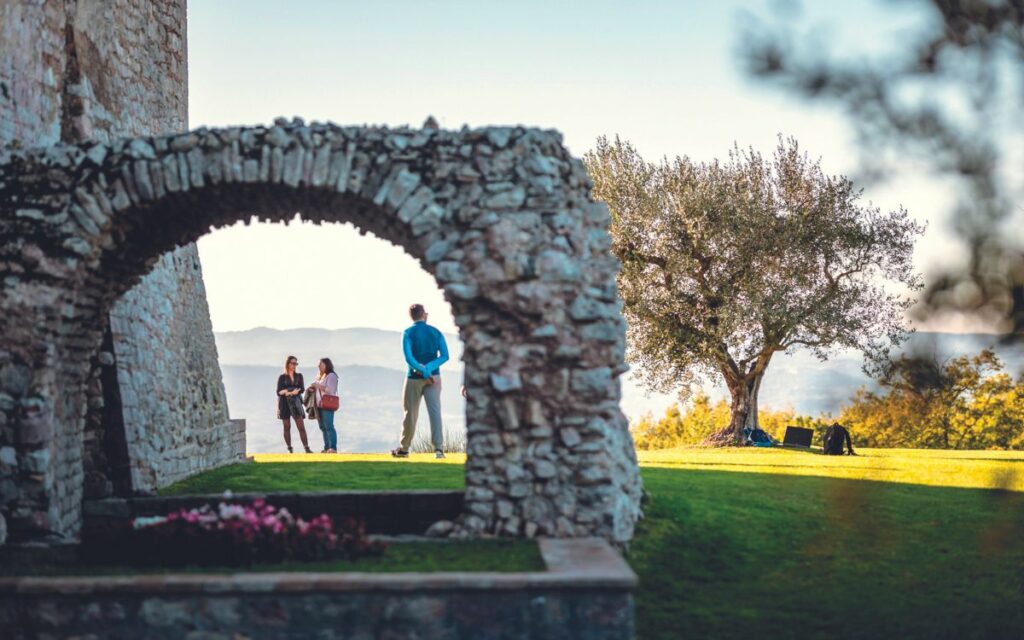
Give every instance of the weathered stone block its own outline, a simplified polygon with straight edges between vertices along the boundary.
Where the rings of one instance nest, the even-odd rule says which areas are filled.
[[[490,374],[490,380],[492,388],[499,394],[511,393],[522,389],[522,381],[518,373],[514,372],[500,373],[496,372]]]
[[[36,446],[50,442],[53,432],[53,427],[51,419],[47,416],[36,413],[32,413],[21,417],[20,424],[17,433],[20,444],[26,446]]]
[[[122,518],[126,519],[132,516],[131,510],[127,500],[119,498],[106,498],[108,499],[92,500],[86,501],[83,506],[83,515],[87,517]]]

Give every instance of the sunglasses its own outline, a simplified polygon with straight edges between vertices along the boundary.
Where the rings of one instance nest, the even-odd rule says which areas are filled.
[[[298,365],[297,360],[292,360],[288,361],[288,364],[293,364]]]

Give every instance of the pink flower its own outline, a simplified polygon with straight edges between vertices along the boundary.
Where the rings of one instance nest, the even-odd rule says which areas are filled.
[[[308,521],[294,516],[286,509],[278,509],[260,499],[249,505],[240,505],[224,501],[215,506],[207,505],[194,509],[179,509],[162,518],[142,518],[132,521],[136,528],[157,532],[164,537],[161,541],[192,545],[198,558],[206,550],[226,551],[238,547],[230,552],[240,558],[253,558],[258,554],[267,554],[267,557],[309,559],[322,558],[325,554],[340,550],[352,555],[366,551],[377,552],[382,547],[365,539],[364,527],[360,521],[346,517],[339,532],[328,514],[321,514]]]

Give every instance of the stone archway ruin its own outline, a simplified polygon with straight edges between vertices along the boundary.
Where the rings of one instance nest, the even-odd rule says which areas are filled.
[[[619,407],[619,375],[624,372],[624,327],[614,282],[619,264],[609,252],[607,208],[589,198],[589,180],[581,163],[569,155],[556,132],[518,127],[455,130],[353,127],[279,120],[272,126],[198,130],[182,134],[0,152],[0,426],[11,432],[17,471],[0,480],[17,485],[17,499],[0,506],[8,521],[74,536],[81,522],[82,443],[90,363],[101,346],[104,313],[167,252],[192,242],[209,230],[257,215],[264,220],[287,220],[297,211],[314,222],[347,222],[401,246],[435,277],[452,306],[465,346],[468,447],[465,511],[451,532],[455,535],[602,537],[621,543],[630,540],[639,511],[640,479],[626,421]]]

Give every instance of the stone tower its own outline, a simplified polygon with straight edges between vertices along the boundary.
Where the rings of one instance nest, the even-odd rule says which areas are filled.
[[[77,533],[82,497],[148,492],[194,472],[237,458],[245,433],[229,419],[196,246],[192,244],[166,254],[142,282],[123,296],[106,319],[104,344],[93,363],[84,431],[79,442],[59,440],[35,450],[13,426],[0,423],[0,539],[5,518],[13,539],[38,537],[41,531],[72,539]],[[186,0],[0,0],[0,146],[27,148],[90,140],[107,142],[120,137],[177,133],[187,128]],[[0,351],[0,378],[19,378],[17,369],[5,366],[5,354]]]

